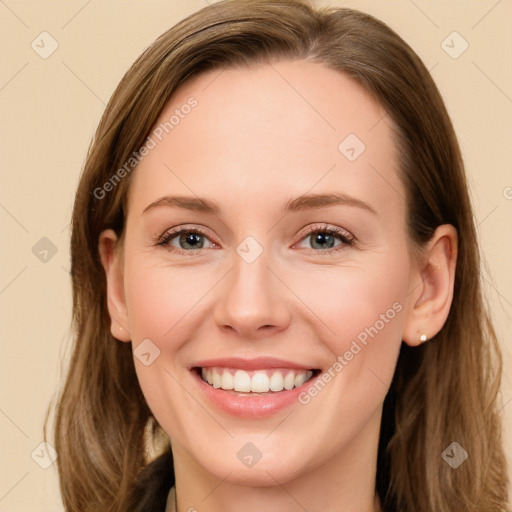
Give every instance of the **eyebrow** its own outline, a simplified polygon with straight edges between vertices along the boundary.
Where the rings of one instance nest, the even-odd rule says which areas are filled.
[[[366,202],[343,193],[330,193],[328,194],[313,194],[303,195],[296,198],[289,199],[283,207],[283,211],[288,212],[294,212],[330,206],[343,205],[358,207],[366,210],[377,216],[376,210]],[[164,196],[153,202],[144,209],[143,214],[155,208],[164,207],[179,208],[214,215],[220,215],[221,210],[219,205],[216,202],[203,198],[188,196]]]
[[[143,214],[155,208],[164,206],[184,209],[217,215],[220,214],[220,208],[218,204],[207,199],[197,197],[181,196],[164,196],[151,203],[144,209]]]
[[[366,202],[343,193],[332,193],[328,194],[312,194],[300,196],[294,199],[290,199],[285,205],[283,210],[290,212],[294,212],[309,209],[339,205],[355,206],[367,210],[377,216],[377,213],[375,209]]]

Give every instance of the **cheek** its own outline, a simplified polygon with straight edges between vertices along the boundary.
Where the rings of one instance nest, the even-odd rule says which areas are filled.
[[[318,379],[299,396],[299,400],[303,405],[308,418],[315,418],[315,429],[331,437],[333,445],[342,446],[351,441],[378,412],[384,400],[393,377],[401,344],[408,289],[409,261],[405,258],[381,258],[359,268],[349,268],[331,269],[323,276],[317,273],[315,281],[325,292],[321,294],[309,292],[306,299],[309,306],[329,329],[323,340],[331,355],[331,360]],[[305,286],[302,293],[308,293]]]
[[[409,280],[409,261],[406,254],[402,257],[396,255],[376,259],[363,267],[330,268],[324,273],[317,272],[314,277],[314,283],[308,281],[298,293],[316,314],[325,327],[323,340],[332,355],[331,374],[343,376],[336,380],[335,387],[345,392],[358,389],[358,393],[375,393],[375,385],[382,386],[383,390],[389,385],[393,376],[398,355],[402,340]],[[314,292],[322,289],[322,293]]]
[[[303,286],[294,288],[311,310],[315,312],[329,333],[329,338],[336,353],[348,348],[346,342],[359,337],[363,342],[369,328],[374,327],[381,333],[401,332],[402,322],[400,311],[405,309],[405,301],[408,291],[409,263],[405,260],[391,265],[384,261],[359,267],[335,268],[330,266],[326,272],[311,272],[306,281],[302,275]]]
[[[215,276],[212,277],[212,283],[208,283],[208,276],[189,270],[183,270],[166,266],[160,262],[139,254],[125,260],[125,287],[129,326],[133,344],[135,368],[138,380],[149,407],[167,432],[172,431],[178,438],[185,439],[189,434],[190,425],[184,418],[184,412],[194,406],[193,401],[181,382],[183,377],[183,366],[186,362],[182,349],[193,336],[197,326],[194,316],[201,310],[201,298],[207,289],[213,285]],[[156,349],[157,357],[147,365],[137,359],[138,347],[149,343],[145,340],[150,340],[149,353]],[[198,273],[205,279],[198,278]]]
[[[200,308],[200,299],[210,285],[198,276],[204,277],[204,273],[195,273],[191,269],[186,270],[166,267],[160,262],[152,264],[150,257],[146,260],[141,257],[126,262],[125,273],[125,287],[130,329],[135,346],[143,339],[147,338],[161,341],[172,338],[176,331],[182,329],[187,324],[185,320],[188,314],[194,309]]]

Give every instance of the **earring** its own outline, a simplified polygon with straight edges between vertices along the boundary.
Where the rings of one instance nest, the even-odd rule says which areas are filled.
[[[428,341],[426,340],[428,339],[426,334],[421,334],[420,339],[421,343],[422,342]]]

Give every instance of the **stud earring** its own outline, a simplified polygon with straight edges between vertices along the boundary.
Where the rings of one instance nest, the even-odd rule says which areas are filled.
[[[421,334],[420,339],[421,342],[423,342],[427,341],[427,335],[425,334]]]

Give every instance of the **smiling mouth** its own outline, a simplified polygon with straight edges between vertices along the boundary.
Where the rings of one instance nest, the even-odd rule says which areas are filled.
[[[207,384],[214,388],[239,393],[237,394],[259,395],[269,393],[278,393],[284,391],[288,391],[301,386],[320,373],[319,369],[304,370],[281,368],[264,369],[251,371],[246,371],[241,369],[221,367],[195,367],[193,369],[200,377]]]

